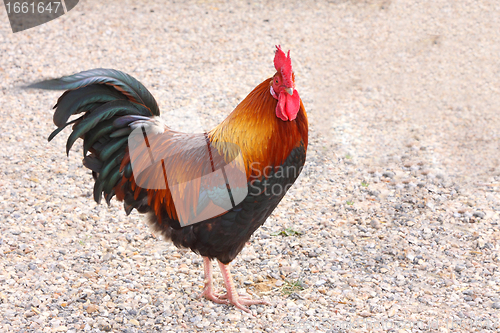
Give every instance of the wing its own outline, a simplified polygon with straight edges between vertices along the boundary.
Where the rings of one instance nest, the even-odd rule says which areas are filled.
[[[167,129],[163,132],[155,130],[148,121],[141,121],[131,125],[135,129],[129,136],[128,151],[121,165],[123,172],[122,180],[115,189],[117,199],[125,201],[125,208],[128,214],[133,208],[143,211],[151,210],[155,213],[158,223],[162,223],[165,212],[175,227],[185,226],[224,214],[240,202],[247,195],[247,178],[242,157],[235,159],[237,147],[229,144],[213,146],[206,134],[189,134],[172,131]]]

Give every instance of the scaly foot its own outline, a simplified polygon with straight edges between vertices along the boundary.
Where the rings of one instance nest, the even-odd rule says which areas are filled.
[[[248,313],[252,313],[246,306],[258,304],[271,305],[267,301],[261,300],[253,300],[250,296],[238,294],[234,285],[230,271],[228,266],[218,261],[226,287],[227,293],[219,296],[219,299],[227,299],[229,303],[233,305],[239,309]]]
[[[208,257],[203,257],[204,261],[203,264],[204,268],[205,280],[205,285],[203,290],[199,297],[204,297],[216,303],[221,304],[228,304],[227,300],[223,299],[223,295],[217,294],[219,293],[214,293],[213,289],[212,270],[212,266],[210,261]]]

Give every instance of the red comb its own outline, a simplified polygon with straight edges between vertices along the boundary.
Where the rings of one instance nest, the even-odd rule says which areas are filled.
[[[282,75],[285,85],[290,88],[293,88],[292,72],[293,74],[290,55],[290,50],[287,55],[283,52],[280,45],[275,46],[277,49],[275,54],[274,63],[276,70]]]

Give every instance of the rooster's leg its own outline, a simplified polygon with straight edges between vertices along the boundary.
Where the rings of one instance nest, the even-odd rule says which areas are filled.
[[[214,293],[213,289],[212,268],[212,263],[208,257],[203,257],[204,275],[205,280],[204,281],[205,285],[202,293],[201,293],[200,297],[204,297],[216,303],[223,304],[228,304],[227,300],[221,298],[222,296],[218,294]]]
[[[269,303],[263,300],[253,300],[249,297],[239,295],[236,290],[229,268],[229,266],[222,263],[218,261],[219,266],[223,277],[227,292],[227,295],[218,296],[221,298],[227,298],[230,304],[232,304],[238,308],[246,312],[250,313],[251,311],[244,306],[248,306],[256,304],[261,304],[270,305]]]

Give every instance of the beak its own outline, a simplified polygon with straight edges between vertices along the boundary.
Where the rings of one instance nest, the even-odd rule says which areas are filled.
[[[286,88],[285,90],[289,95],[293,95],[293,88]]]

